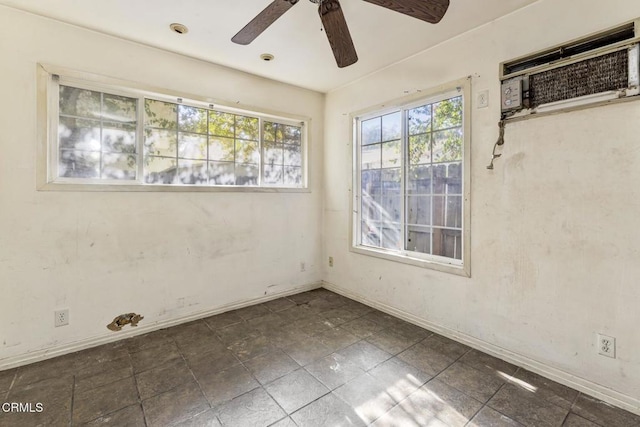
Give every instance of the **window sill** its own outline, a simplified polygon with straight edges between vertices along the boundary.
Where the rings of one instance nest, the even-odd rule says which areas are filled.
[[[408,256],[409,255],[363,246],[352,246],[350,248],[351,252],[363,255],[371,256],[387,260],[415,266],[434,270],[446,273],[467,277],[471,277],[469,265],[457,264],[452,264],[441,262],[434,260],[421,259]]]
[[[80,192],[225,192],[248,193],[311,193],[310,188],[263,187],[249,186],[197,186],[193,185],[163,184],[146,185],[136,184],[86,184],[70,183],[50,182],[38,187],[38,191],[57,191]]]

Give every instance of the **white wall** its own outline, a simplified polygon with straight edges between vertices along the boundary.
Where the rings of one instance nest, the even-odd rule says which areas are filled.
[[[486,169],[496,137],[499,114],[498,63],[640,17],[640,3],[635,0],[542,0],[526,8],[328,94],[325,115],[325,227],[324,258],[334,256],[335,267],[325,266],[325,280],[341,289],[404,312],[491,349],[534,362],[567,381],[572,376],[585,387],[608,393],[610,402],[618,398],[640,412],[640,330],[638,326],[640,226],[640,135],[638,131],[640,101],[548,117],[507,125],[504,150],[493,171]],[[404,91],[430,88],[472,74],[472,93],[490,89],[490,109],[472,109],[471,190],[472,275],[470,279],[349,252],[351,151],[349,114],[403,96]],[[595,338],[597,332],[617,337],[617,359],[596,355]]]
[[[143,327],[231,304],[281,292],[321,281],[321,227],[322,205],[321,178],[324,95],[157,50],[17,11],[0,6],[0,91],[3,101],[0,106],[0,367],[27,358],[35,351],[60,347],[79,341],[115,337],[105,326],[118,314],[134,311],[144,315]],[[310,143],[310,192],[282,194],[247,192],[225,193],[36,192],[36,64],[40,62],[91,72],[187,94],[203,96],[311,118]],[[70,309],[70,326],[53,328],[53,311],[62,308]],[[300,272],[300,262],[306,262],[306,272]]]

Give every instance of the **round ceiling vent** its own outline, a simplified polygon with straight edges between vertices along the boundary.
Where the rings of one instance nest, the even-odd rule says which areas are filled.
[[[268,62],[274,60],[274,55],[267,53],[263,53],[260,57],[262,60]]]
[[[170,25],[170,29],[176,33],[180,34],[184,34],[188,33],[188,29],[185,25],[178,23],[173,23]]]

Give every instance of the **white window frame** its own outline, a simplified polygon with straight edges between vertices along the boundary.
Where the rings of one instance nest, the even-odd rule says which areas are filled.
[[[426,90],[422,90],[413,95],[387,102],[386,103],[350,114],[352,126],[352,181],[350,206],[352,214],[350,225],[350,251],[355,253],[440,271],[467,277],[471,276],[470,244],[471,240],[471,208],[470,204],[471,174],[471,81],[469,77]],[[360,122],[370,118],[401,111],[403,124],[401,138],[403,157],[401,164],[401,191],[402,195],[401,216],[402,228],[406,227],[405,207],[406,203],[405,185],[406,161],[405,135],[406,123],[406,110],[419,106],[436,102],[453,97],[461,94],[463,98],[463,151],[462,166],[463,170],[462,213],[462,260],[404,250],[394,250],[367,246],[360,243],[361,236],[360,205],[361,192],[360,137]]]
[[[223,192],[274,192],[291,193],[310,192],[308,179],[309,133],[311,118],[265,110],[258,111],[248,106],[183,93],[178,94],[171,91],[147,86],[140,84],[44,64],[38,64],[38,122],[37,189],[41,191],[158,191]],[[144,102],[145,98],[257,118],[259,119],[259,142],[260,154],[258,186],[230,185],[156,184],[144,183],[143,164],[142,160],[144,153]],[[58,157],[59,85],[65,85],[138,99],[137,118],[137,180],[93,179],[58,177]],[[302,127],[301,136],[302,182],[300,187],[288,187],[283,185],[262,183],[264,166],[263,145],[263,121],[273,121],[280,124],[298,126]]]

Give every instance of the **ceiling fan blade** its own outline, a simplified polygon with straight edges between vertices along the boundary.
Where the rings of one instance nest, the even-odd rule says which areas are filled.
[[[324,0],[319,7],[319,12],[323,26],[332,49],[339,68],[343,68],[353,64],[358,61],[357,55],[345,18],[338,0]]]
[[[363,0],[368,2],[397,12],[402,13],[421,20],[434,24],[439,22],[445,14],[449,6],[449,0]]]
[[[231,39],[235,43],[243,45],[248,45],[279,18],[300,0],[275,0],[270,4]]]

